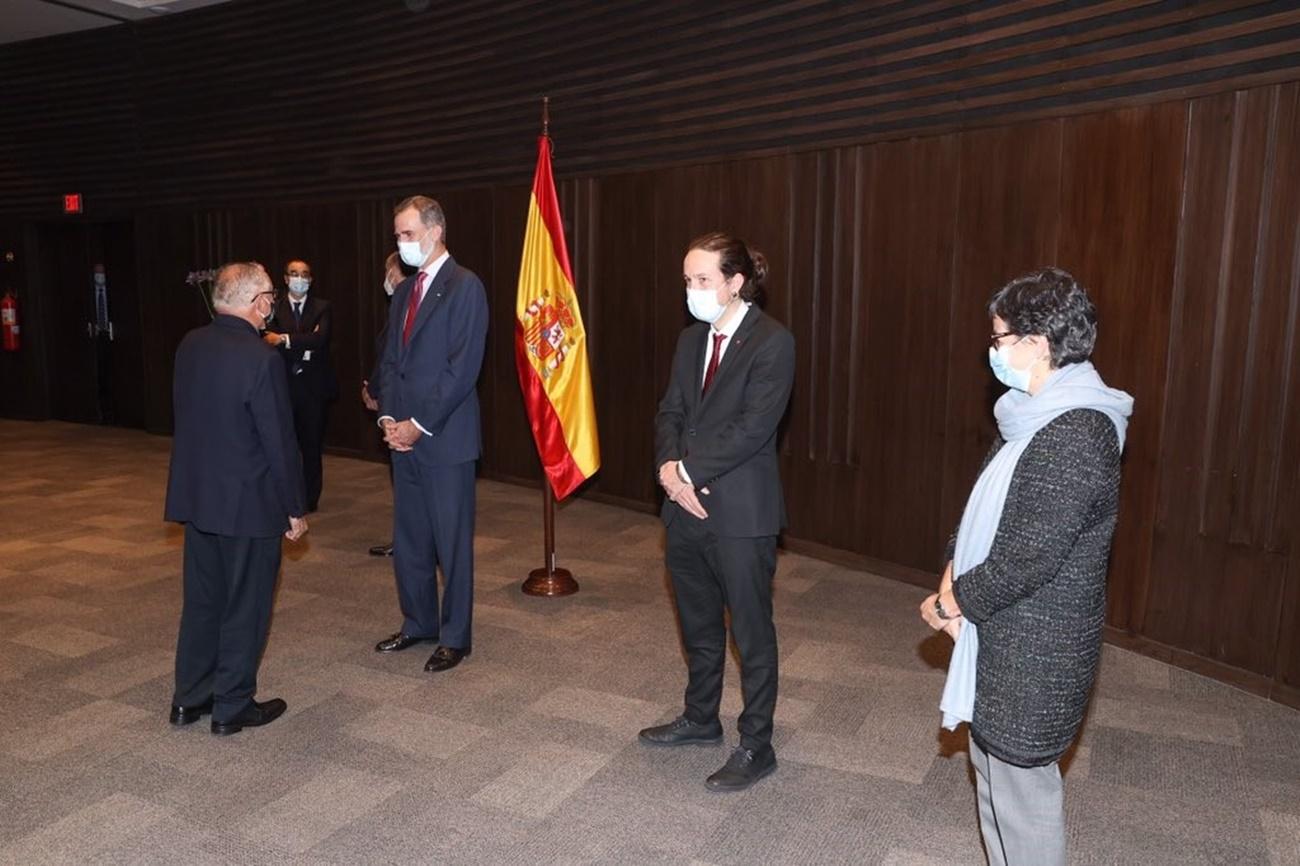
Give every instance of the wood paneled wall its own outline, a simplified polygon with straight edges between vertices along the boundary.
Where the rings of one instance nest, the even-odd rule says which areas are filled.
[[[450,249],[488,284],[493,318],[482,382],[486,475],[537,479],[509,341],[539,94],[555,97],[556,169],[591,352],[605,466],[585,494],[648,509],[655,505],[651,421],[685,315],[679,269],[689,238],[722,226],[768,254],[774,275],[768,309],[796,332],[799,372],[781,450],[791,516],[788,546],[929,582],[993,431],[990,408],[999,391],[986,369],[987,299],[1006,279],[1048,262],[1073,270],[1090,289],[1102,315],[1096,362],[1109,382],[1136,395],[1107,609],[1112,639],[1300,706],[1300,104],[1300,12],[1292,2],[926,2],[851,4],[804,1],[726,4],[723,11],[675,2],[620,7],[520,1],[489,15],[479,3],[441,4],[457,35],[404,60],[431,21],[382,5],[260,0],[182,16],[90,42],[83,37],[0,52],[0,73],[16,74],[17,140],[0,140],[0,207],[15,238],[66,189],[82,189],[90,206],[134,218],[144,310],[146,427],[170,431],[170,359],[183,332],[207,318],[184,274],[231,259],[311,260],[319,292],[337,305],[335,351],[344,397],[333,407],[328,438],[335,451],[379,457],[379,437],[356,397],[387,305],[379,286],[396,197],[416,190],[437,194],[448,213]],[[104,70],[101,83],[84,90],[73,68],[42,78],[41,58],[85,51]],[[106,117],[104,148],[69,140],[68,131]],[[561,523],[561,552],[580,530]]]
[[[796,332],[799,370],[781,453],[791,513],[790,545],[880,565],[905,578],[932,572],[993,433],[990,406],[1000,391],[986,368],[987,299],[1003,281],[1038,265],[1056,263],[1080,276],[1098,303],[1101,323],[1096,362],[1109,382],[1134,394],[1138,404],[1127,447],[1120,522],[1113,558],[1108,618],[1118,640],[1171,647],[1211,663],[1200,668],[1294,703],[1300,693],[1300,516],[1295,469],[1300,460],[1300,86],[1293,84],[918,139],[562,181],[561,194],[590,341],[605,467],[586,493],[646,508],[655,504],[651,422],[684,314],[679,271],[685,243],[699,232],[725,225],[768,254],[774,277],[768,309]],[[169,429],[169,357],[183,330],[205,316],[196,297],[178,282],[186,270],[238,256],[276,262],[301,254],[313,262],[320,291],[338,305],[336,343],[344,394],[331,419],[330,439],[339,449],[378,455],[378,438],[355,398],[386,306],[378,284],[392,201],[374,200],[341,204],[154,214],[137,223],[152,271],[147,279],[170,327],[151,331],[150,427]],[[521,184],[444,194],[452,252],[488,282],[493,313],[482,391],[486,416],[484,472],[497,477],[535,479],[538,467],[522,411],[511,351],[513,298],[528,190]]]

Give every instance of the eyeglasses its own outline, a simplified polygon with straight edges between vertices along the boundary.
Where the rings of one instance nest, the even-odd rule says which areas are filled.
[[[259,297],[263,295],[270,295],[273,303],[274,304],[279,302],[281,296],[279,292],[274,290],[259,292],[256,297]]]
[[[1011,336],[1019,336],[1011,331],[1000,332],[1001,333],[996,332],[989,335],[989,344],[992,349],[996,351],[1000,345],[1000,341],[1005,338]]]

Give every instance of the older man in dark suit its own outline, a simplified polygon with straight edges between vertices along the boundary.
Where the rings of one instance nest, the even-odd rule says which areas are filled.
[[[176,682],[170,721],[185,726],[210,713],[212,733],[224,736],[273,721],[287,709],[284,700],[255,701],[256,676],[269,625],[273,593],[281,558],[281,535],[295,541],[307,531],[301,464],[294,435],[285,369],[277,353],[258,336],[273,311],[275,294],[266,271],[257,263],[235,263],[221,268],[214,283],[212,302],[216,314],[210,324],[186,334],[177,350],[174,373],[174,434],[164,519],[185,524],[183,604],[176,656]]]
[[[431,198],[416,195],[401,202],[394,211],[394,230],[403,263],[418,270],[398,286],[392,301],[380,368],[379,423],[392,453],[394,493],[394,563],[403,622],[400,630],[376,644],[376,652],[398,652],[425,640],[439,643],[424,670],[438,673],[454,667],[470,654],[473,595],[473,539],[475,516],[475,465],[481,450],[480,414],[476,388],[486,345],[488,311],[485,288],[476,274],[457,264],[445,248],[446,220],[440,205]],[[440,566],[446,580],[440,605],[436,572]]]
[[[792,389],[795,356],[792,333],[752,304],[761,294],[767,269],[764,257],[735,238],[716,232],[693,241],[683,262],[689,309],[699,321],[684,330],[678,342],[668,386],[655,421],[656,463],[667,497],[661,514],[667,529],[666,564],[671,574],[688,668],[684,713],[672,722],[640,731],[643,742],[663,746],[721,742],[724,733],[718,717],[726,652],[725,609],[740,654],[744,707],[739,719],[740,742],[724,766],[705,781],[715,791],[743,790],[777,769],[771,741],[777,692],[777,646],[772,614],[772,584],[776,563],[777,537],[786,520],[776,447],[777,431]]]

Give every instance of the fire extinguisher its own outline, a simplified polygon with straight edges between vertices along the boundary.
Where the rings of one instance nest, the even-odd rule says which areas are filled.
[[[4,351],[15,352],[20,349],[20,331],[18,301],[11,291],[7,291],[0,301],[0,331],[2,331],[2,346]]]

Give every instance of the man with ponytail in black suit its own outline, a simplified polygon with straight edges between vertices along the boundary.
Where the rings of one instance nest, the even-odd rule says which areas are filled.
[[[762,291],[767,269],[763,256],[735,238],[715,232],[692,241],[683,263],[688,306],[696,320],[679,338],[669,383],[656,417],[656,466],[666,497],[661,514],[667,530],[666,564],[671,574],[688,666],[684,713],[672,722],[642,730],[639,737],[647,744],[665,746],[721,742],[724,733],[718,716],[727,643],[725,610],[730,610],[731,632],[740,652],[744,707],[739,719],[740,742],[723,767],[708,778],[705,786],[714,791],[741,791],[777,769],[771,741],[777,690],[777,643],[772,614],[772,582],[776,565],[777,537],[786,520],[776,445],[778,429],[792,390],[795,359],[793,334],[753,304]]]

